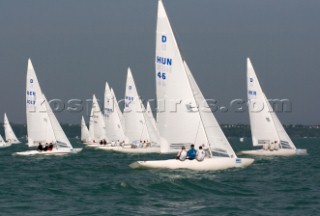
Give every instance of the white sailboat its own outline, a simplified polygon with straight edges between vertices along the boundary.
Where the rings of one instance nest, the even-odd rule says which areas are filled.
[[[5,142],[5,141],[1,135],[0,136],[0,148],[4,148],[9,147],[13,144],[9,143]]]
[[[89,141],[89,131],[87,127],[83,116],[82,115],[81,124],[81,142],[84,143],[88,143]]]
[[[7,117],[6,113],[4,113],[4,124],[5,138],[7,143],[15,144],[19,144],[20,142],[16,136],[13,130]]]
[[[118,102],[114,93],[113,89],[110,89],[108,83],[106,83],[105,90],[104,109],[104,113],[106,125],[106,128],[107,134],[111,142],[112,143],[116,145],[122,143],[124,144],[129,142],[128,138],[126,137],[125,132],[123,118],[122,114],[119,107]]]
[[[102,112],[101,111],[98,101],[95,95],[93,95],[92,106],[92,110],[91,114],[92,114],[90,118],[89,133],[90,134],[90,130],[92,130],[91,133],[93,133],[93,135],[89,136],[91,140],[89,142],[89,146],[95,147],[100,145],[102,142],[109,143],[110,141],[107,135],[106,130],[105,120]]]
[[[270,156],[279,155],[285,156],[301,154],[305,154],[308,152],[304,149],[297,149],[292,141],[284,129],[281,123],[261,88],[260,84],[255,72],[252,64],[249,58],[247,60],[247,89],[250,121],[252,137],[253,146],[259,146],[264,148],[258,150],[254,150],[242,151],[241,154],[256,155],[261,155]]]
[[[45,96],[42,92],[37,77],[30,59],[29,58],[28,65],[27,75],[26,82],[26,110],[27,122],[28,142],[28,146],[31,147],[37,146],[40,144],[52,143],[55,146],[50,150],[45,151],[35,150],[31,150],[23,152],[18,152],[14,154],[21,155],[57,155],[73,153],[77,153],[81,151],[81,148],[73,148],[60,125],[51,109]]]
[[[185,62],[183,62],[168,19],[162,1],[159,0],[158,5],[157,41],[156,62],[157,77],[162,80],[157,81],[157,92],[162,98],[169,99],[172,92],[178,92],[183,100],[189,97],[188,101],[184,101],[185,106],[183,108],[188,110],[177,109],[176,116],[171,113],[167,115],[163,113],[159,115],[159,126],[162,127],[162,132],[168,136],[171,141],[177,142],[181,136],[186,135],[187,139],[181,139],[185,144],[190,142],[195,144],[196,148],[202,145],[208,150],[209,154],[203,161],[191,160],[180,161],[175,159],[151,161],[138,161],[131,164],[131,168],[151,168],[174,169],[211,170],[217,170],[240,167],[245,167],[253,163],[254,159],[242,158],[237,157],[215,118],[202,94],[189,69]],[[172,59],[170,64],[165,61],[159,61],[159,55],[166,59]],[[177,145],[170,144],[169,150],[177,148]],[[159,70],[161,74],[165,73],[165,79],[158,75]],[[175,134],[167,130],[171,127],[172,130],[176,129]],[[172,117],[177,122],[172,122]],[[160,65],[166,63],[166,66]],[[193,128],[188,126],[193,125]],[[177,89],[178,87],[183,89]]]
[[[151,124],[149,119],[146,115],[144,106],[141,101],[139,97],[133,77],[130,68],[128,68],[126,85],[125,98],[124,119],[125,117],[125,131],[126,135],[129,139],[129,145],[125,145],[118,148],[112,150],[129,153],[160,153],[160,144],[156,137],[150,132],[152,124]]]

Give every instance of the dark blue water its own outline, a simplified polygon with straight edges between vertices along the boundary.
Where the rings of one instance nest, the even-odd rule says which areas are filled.
[[[156,154],[136,155],[108,152],[86,148],[79,154],[59,157],[55,156],[32,157],[12,156],[13,152],[27,149],[25,145],[17,145],[4,149],[0,149],[0,215],[99,215],[233,215],[320,215],[320,139],[299,139],[294,141],[299,148],[308,148],[309,156],[281,157],[256,157],[255,163],[246,169],[233,169],[215,172],[198,172],[186,170],[133,170],[127,165],[137,160],[160,159],[174,157],[174,155],[160,155]],[[230,139],[235,150],[251,149],[250,140],[243,143],[238,142],[238,139]],[[83,146],[76,140],[71,140],[74,146]]]

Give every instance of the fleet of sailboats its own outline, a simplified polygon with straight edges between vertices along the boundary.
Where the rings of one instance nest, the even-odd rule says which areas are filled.
[[[93,95],[88,128],[83,115],[81,119],[81,142],[93,148],[126,153],[176,153],[183,147],[194,145],[196,149],[204,148],[206,152],[206,158],[200,161],[196,160],[186,160],[182,161],[177,159],[137,161],[129,165],[133,168],[182,169],[201,170],[219,170],[233,168],[247,167],[255,161],[251,158],[238,158],[231,145],[226,137],[203,95],[190,69],[181,54],[165,9],[162,0],[158,0],[156,36],[155,68],[157,105],[160,111],[154,116],[149,102],[145,103],[141,100],[130,68],[128,68],[125,89],[124,108],[121,112],[115,93],[106,81],[105,85],[103,110],[101,110],[98,99]],[[28,64],[26,82],[27,147],[38,149],[14,153],[18,155],[60,155],[80,152],[82,148],[73,148],[54,114],[41,88],[30,58]],[[256,150],[241,151],[242,154],[272,156],[283,156],[308,154],[306,149],[297,149],[285,130],[263,92],[251,62],[247,58],[247,89],[249,112],[253,146],[259,146],[263,148]],[[5,141],[0,134],[0,148],[8,147],[21,141],[16,137],[5,112],[4,121]],[[240,138],[242,143],[244,138]]]

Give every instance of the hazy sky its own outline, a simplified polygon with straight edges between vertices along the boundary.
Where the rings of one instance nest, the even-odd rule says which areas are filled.
[[[155,88],[154,62],[155,54],[155,36],[157,1],[153,0],[18,0],[0,0],[0,71],[1,75],[0,116],[5,111],[12,122],[25,123],[25,81],[27,65],[27,59],[31,57],[43,91],[48,99],[57,98],[67,100],[72,98],[85,99],[91,98],[94,92],[102,100],[106,80],[114,88],[118,99],[123,98],[126,72],[126,67],[131,66],[140,95],[144,98],[155,98]],[[283,123],[320,124],[320,101],[318,94],[320,90],[320,0],[163,0],[183,56],[187,61],[205,97],[217,99],[219,105],[227,105],[234,98],[246,98],[246,56],[251,58],[261,84],[268,98],[289,98],[293,106],[293,112],[279,115]],[[248,113],[237,114],[216,112],[219,123],[248,123]],[[57,115],[60,122],[69,123],[80,123],[81,113],[64,112]]]

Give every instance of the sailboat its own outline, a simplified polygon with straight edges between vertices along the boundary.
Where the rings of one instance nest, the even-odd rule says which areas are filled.
[[[89,141],[89,131],[87,127],[83,116],[82,115],[81,124],[81,142],[84,143],[88,143]]]
[[[160,144],[158,139],[153,135],[152,130],[152,125],[149,118],[146,114],[146,111],[137,91],[134,79],[130,68],[128,68],[126,85],[125,98],[124,116],[125,120],[125,133],[129,140],[129,145],[124,145],[118,148],[112,149],[115,151],[130,153],[160,153]]]
[[[125,144],[129,142],[129,141],[125,134],[124,123],[124,119],[114,92],[112,88],[109,87],[108,83],[106,83],[105,90],[104,109],[104,113],[107,131],[107,134],[111,141],[114,145],[118,145],[121,143]]]
[[[243,151],[242,150],[242,154],[255,155],[276,156],[274,155],[285,156],[307,154],[307,149],[297,149],[292,141],[286,132],[264,93],[261,87],[258,79],[255,72],[252,64],[249,58],[247,60],[247,89],[250,121],[252,137],[253,146],[259,146],[263,149]]]
[[[26,83],[26,110],[27,122],[28,144],[29,147],[34,147],[42,145],[51,143],[53,146],[52,150],[43,151],[37,150],[32,150],[21,152],[16,152],[15,155],[57,155],[73,153],[77,153],[81,151],[81,148],[73,148],[70,142],[66,136],[58,121],[55,116],[46,98],[41,89],[34,69],[30,58],[28,61],[28,65]]]
[[[156,65],[157,87],[157,94],[158,100],[172,101],[174,99],[180,107],[176,106],[175,113],[168,110],[158,113],[158,118],[160,130],[169,141],[168,152],[178,152],[177,147],[188,144],[195,144],[196,148],[201,145],[206,149],[209,154],[203,161],[191,160],[180,161],[175,159],[148,161],[138,161],[129,165],[133,168],[150,168],[173,169],[210,170],[218,170],[241,167],[245,167],[253,163],[254,159],[244,158],[238,158],[221,129],[219,125],[193,77],[191,72],[187,65],[183,60],[180,53],[164,7],[162,1],[158,0],[158,15],[156,44]],[[177,102],[177,98],[183,100]]]
[[[98,147],[100,144],[105,143],[110,143],[110,141],[107,135],[106,130],[106,126],[104,117],[102,112],[101,111],[98,101],[95,95],[93,95],[92,105],[92,109],[90,118],[89,129],[89,145],[87,146],[94,147]]]
[[[7,143],[15,144],[19,144],[20,142],[16,136],[13,130],[7,117],[6,113],[4,113],[4,124],[5,138]]]
[[[4,148],[9,147],[13,144],[6,142],[5,141],[1,135],[0,136],[0,148]]]

